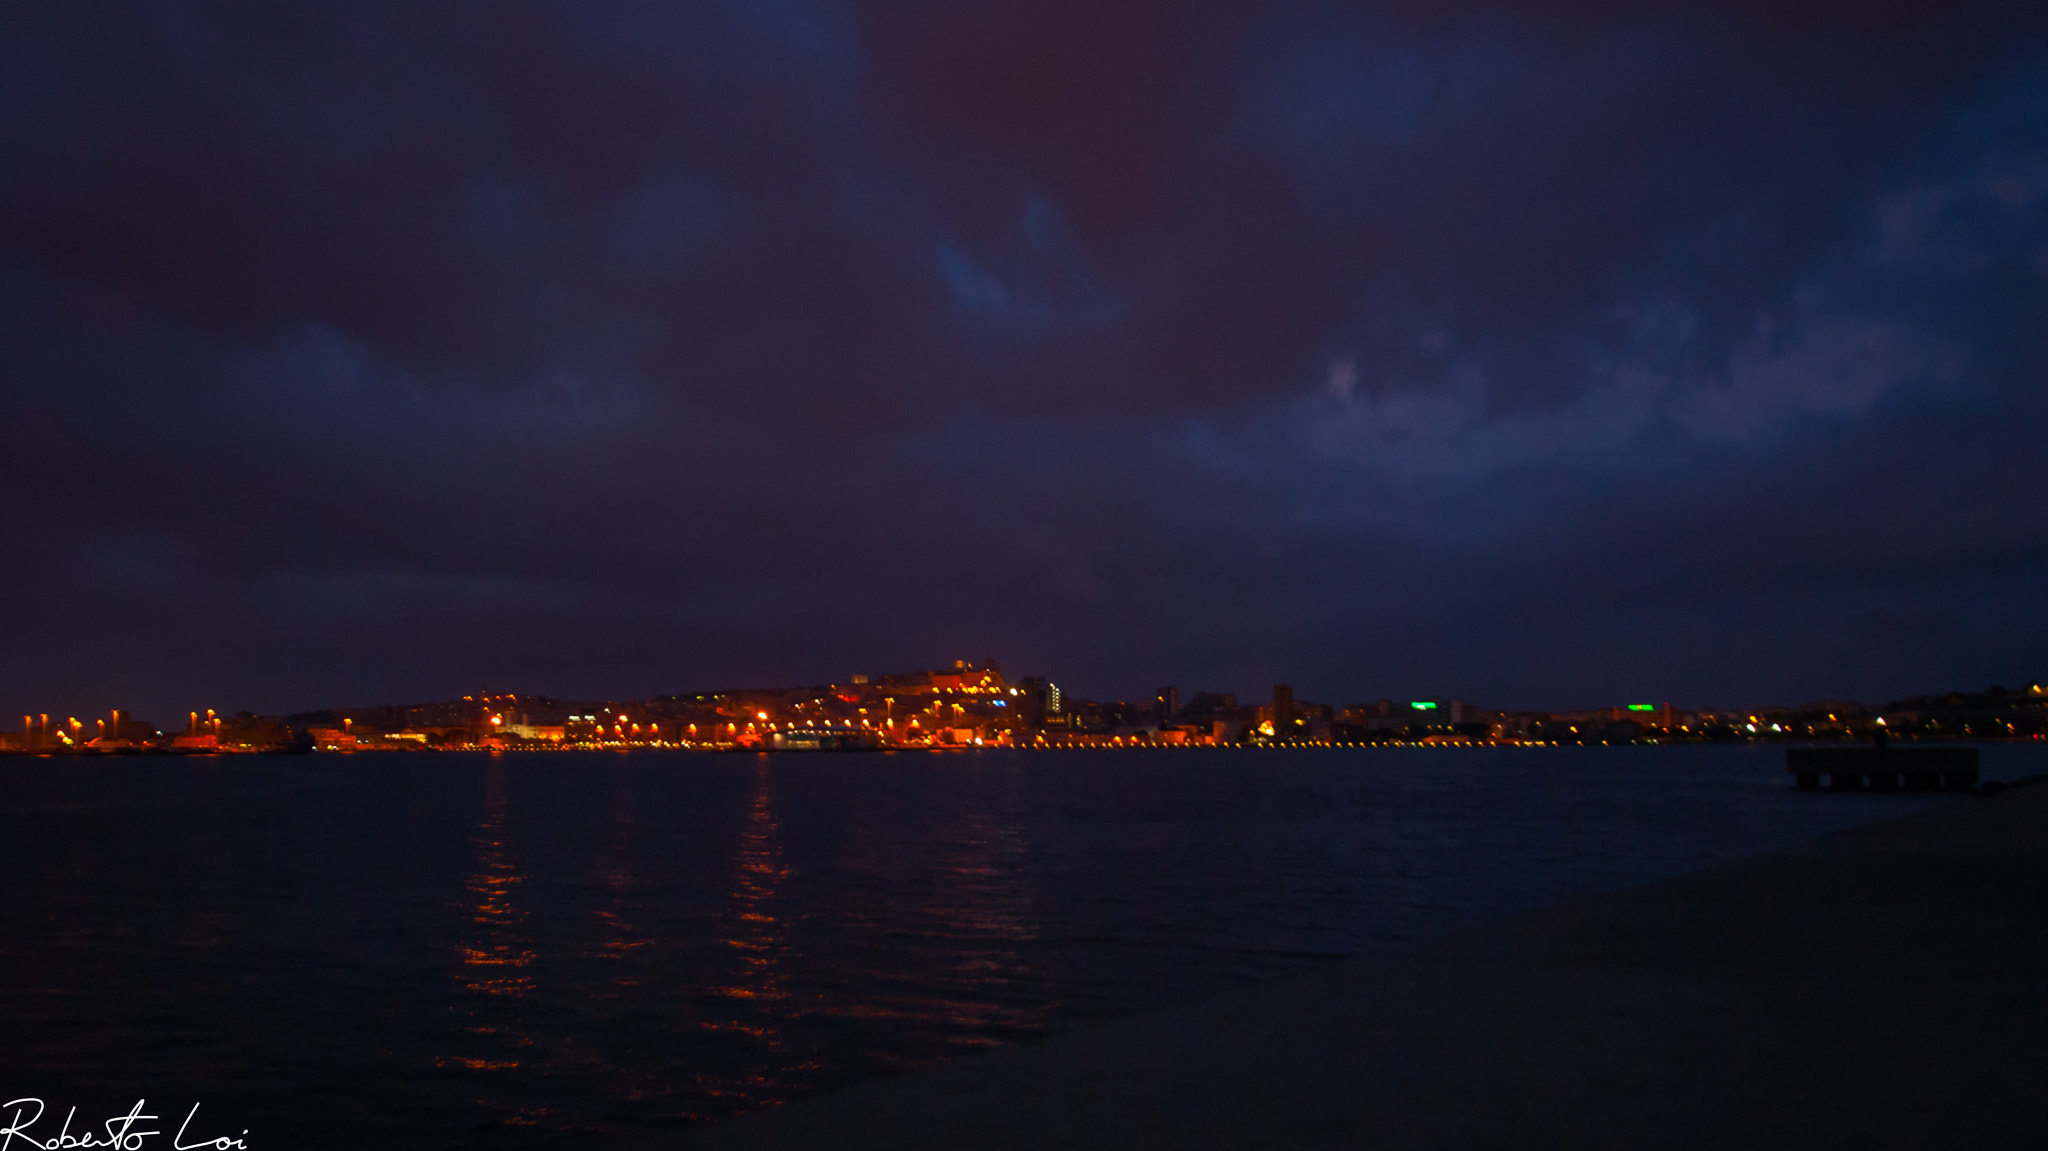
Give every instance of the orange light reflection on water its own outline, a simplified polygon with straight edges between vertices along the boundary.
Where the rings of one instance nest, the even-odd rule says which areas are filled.
[[[753,792],[736,854],[726,930],[719,941],[738,962],[733,980],[708,989],[711,995],[748,1009],[732,1016],[721,1012],[700,1022],[703,1030],[747,1036],[771,1052],[781,1053],[786,1045],[783,1024],[804,1014],[788,994],[789,969],[798,959],[789,941],[787,930],[777,913],[791,873],[783,858],[780,826],[775,813],[773,777],[767,756],[756,761]],[[728,1080],[709,1075],[703,1086],[748,1108],[780,1103],[790,1096],[790,1074],[814,1067],[806,1061],[774,1067]]]
[[[902,986],[898,971],[870,969],[858,983],[879,990],[860,1000],[821,1005],[820,1013],[847,1020],[910,1022],[950,1046],[969,1049],[1003,1045],[991,1032],[1014,1035],[1041,1032],[1048,1026],[1048,1003],[1028,990],[1042,978],[1027,959],[1027,944],[1039,935],[1038,914],[1025,875],[1029,849],[1024,830],[1021,768],[1011,763],[996,784],[976,794],[951,794],[930,839],[929,881],[918,888],[924,898],[894,901],[885,907],[861,900],[841,909],[844,923],[863,932],[913,930],[930,942],[920,965],[936,994],[891,994],[887,988]],[[856,870],[875,874],[879,890],[894,885],[899,847],[885,851],[882,841],[858,835],[853,841],[867,850],[849,861]]]
[[[593,910],[599,926],[596,957],[615,962],[624,960],[652,943],[645,930],[629,915],[637,882],[630,865],[636,820],[631,809],[630,795],[623,790],[614,791],[609,850],[611,861],[605,877],[606,905]],[[637,987],[642,983],[629,967],[622,965],[608,981],[616,991]]]
[[[487,802],[485,816],[473,841],[478,847],[478,870],[466,882],[465,889],[475,901],[469,921],[478,930],[476,939],[458,948],[465,966],[477,970],[465,985],[468,990],[484,994],[523,997],[532,991],[532,980],[526,970],[536,959],[529,940],[519,931],[526,915],[512,898],[526,877],[518,871],[503,833],[505,799],[501,789],[497,789]]]
[[[482,816],[470,840],[476,851],[474,870],[464,883],[468,937],[456,946],[462,989],[479,998],[466,1005],[467,1033],[493,1050],[441,1054],[433,1066],[481,1072],[504,1072],[518,1069],[533,1042],[516,1013],[508,1014],[506,1009],[530,996],[534,987],[532,972],[537,957],[523,928],[528,915],[516,897],[528,878],[519,867],[509,830],[508,805],[501,765],[494,760],[487,777]]]

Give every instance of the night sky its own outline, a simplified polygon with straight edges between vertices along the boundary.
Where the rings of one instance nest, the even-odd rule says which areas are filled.
[[[1459,695],[1490,706],[1749,705],[2014,684],[2048,671],[2048,9],[2038,4],[1025,2],[6,4],[0,16],[0,704],[14,713],[128,706],[166,725],[194,706],[283,711],[517,690],[584,699],[826,680],[989,657],[1089,696],[1148,698],[1159,683],[1260,695],[1279,679],[1318,702]]]

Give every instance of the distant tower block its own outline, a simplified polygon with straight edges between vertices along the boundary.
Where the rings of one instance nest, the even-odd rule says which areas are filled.
[[[1273,689],[1273,723],[1276,734],[1286,732],[1295,719],[1294,697],[1291,687],[1286,684],[1277,684]]]
[[[1060,691],[1057,686],[1041,677],[1026,677],[1020,681],[1019,714],[1026,724],[1032,726],[1044,725],[1049,717],[1061,715],[1061,704]]]
[[[1168,685],[1158,689],[1155,695],[1155,708],[1159,719],[1163,721],[1181,712],[1181,700],[1179,691],[1176,686]]]

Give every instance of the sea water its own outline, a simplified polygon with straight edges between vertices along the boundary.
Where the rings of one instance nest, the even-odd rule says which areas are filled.
[[[27,1134],[46,1139],[74,1106],[72,1133],[101,1132],[143,1100],[150,1146],[222,1138],[273,1149],[613,1146],[882,1075],[1167,1006],[1543,904],[1698,869],[1843,827],[1971,797],[1805,793],[1790,789],[1779,749],[1735,747],[1219,750],[730,755],[655,752],[0,760],[0,1099],[40,1098],[50,1114]],[[1987,779],[2048,770],[2042,747],[1987,747]]]

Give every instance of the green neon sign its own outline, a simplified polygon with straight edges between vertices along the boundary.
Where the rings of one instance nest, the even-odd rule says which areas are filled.
[[[1439,706],[1434,702],[1412,702],[1411,707],[1416,710],[1435,710]]]
[[[1655,710],[1655,705],[1651,704],[1631,704],[1627,706],[1629,711],[1651,711]]]

